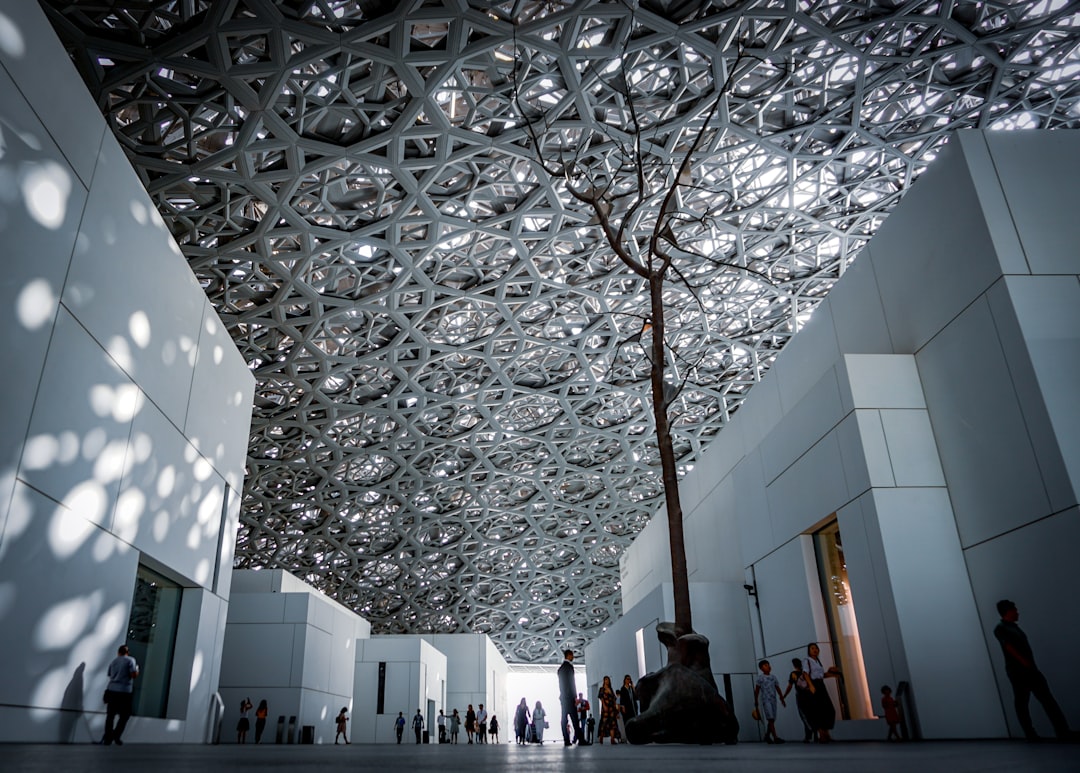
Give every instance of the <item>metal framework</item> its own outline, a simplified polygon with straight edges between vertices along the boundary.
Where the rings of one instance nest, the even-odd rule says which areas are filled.
[[[654,513],[661,490],[640,335],[646,300],[640,280],[619,263],[563,180],[545,175],[537,156],[601,169],[634,141],[642,143],[654,174],[671,172],[714,99],[721,99],[682,203],[690,229],[680,265],[696,290],[673,283],[668,296],[672,350],[689,382],[673,406],[675,443],[685,473],[955,128],[1080,128],[1080,22],[1075,3],[1058,0],[895,2],[884,0],[611,1],[597,0],[41,0],[102,110],[258,380],[236,565],[286,568],[368,618],[376,632],[485,632],[512,662],[553,662],[564,645],[580,648],[620,614],[619,555]]]

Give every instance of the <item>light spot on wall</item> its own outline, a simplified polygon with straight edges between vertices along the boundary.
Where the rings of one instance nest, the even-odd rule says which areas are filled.
[[[144,203],[137,200],[131,201],[129,209],[134,219],[141,225],[145,225],[148,220],[148,213],[147,208]]]
[[[152,528],[152,535],[156,542],[163,543],[168,535],[169,527],[169,517],[167,512],[163,511],[159,511],[155,516]]]
[[[108,341],[107,350],[109,354],[117,363],[121,368],[130,373],[132,372],[134,364],[133,357],[127,340],[121,336],[114,336]]]
[[[41,163],[29,164],[22,170],[21,188],[25,205],[31,217],[44,227],[55,230],[61,226],[65,218],[68,199],[72,186],[69,173],[59,164],[53,161],[46,161]]]
[[[137,433],[134,438],[131,445],[133,452],[134,460],[139,463],[143,463],[150,458],[153,448],[153,442],[151,437],[146,433]]]
[[[126,423],[132,420],[140,411],[144,403],[144,396],[140,389],[134,384],[129,383],[118,386],[115,391],[116,395],[116,400],[113,405],[113,417],[117,422]]]
[[[28,470],[40,470],[49,468],[58,459],[60,448],[59,439],[51,434],[33,435],[25,444],[22,460],[23,467]]]
[[[40,650],[58,650],[70,647],[96,619],[103,602],[103,592],[99,590],[85,596],[77,597],[56,604],[40,617],[33,636],[33,644]]]
[[[26,284],[19,294],[16,301],[16,311],[19,322],[28,330],[37,330],[54,317],[57,304],[57,300],[48,281],[44,279],[35,279]]]
[[[26,46],[25,41],[21,32],[11,19],[7,15],[0,13],[0,51],[14,58],[22,58],[26,50]]]
[[[108,439],[107,434],[103,428],[99,427],[95,427],[87,432],[83,438],[82,449],[83,458],[87,460],[93,460],[104,448]]]
[[[186,544],[189,549],[194,550],[198,548],[201,542],[200,530],[198,524],[192,524],[187,533]]]
[[[115,511],[113,530],[119,538],[131,543],[137,535],[139,522],[146,508],[146,498],[141,489],[133,488],[121,493],[118,499]]]
[[[88,481],[77,485],[64,500],[69,506],[57,506],[51,519],[48,531],[48,542],[55,556],[61,559],[69,558],[79,550],[95,529],[95,524],[99,523],[105,512],[106,493],[100,484]]]
[[[129,334],[136,345],[140,348],[144,349],[149,345],[151,338],[151,327],[149,319],[147,315],[144,311],[138,310],[133,313],[129,319]]]
[[[202,648],[196,650],[193,660],[189,684],[189,692],[194,690],[202,676],[205,657]]]
[[[171,465],[166,465],[158,475],[156,486],[156,492],[159,498],[163,499],[169,496],[175,488],[177,476],[175,467]]]
[[[94,461],[94,479],[102,484],[107,483],[120,479],[126,468],[126,442],[116,440],[108,443],[103,450]]]
[[[196,480],[201,482],[206,480],[213,474],[213,468],[206,458],[200,455],[195,461],[193,468],[193,473]]]
[[[162,346],[161,353],[162,362],[167,365],[171,365],[175,362],[177,354],[177,348],[175,342],[171,340],[167,340]]]
[[[215,345],[213,352],[213,358],[215,365],[220,365],[223,359],[224,355],[224,349],[219,345]]]
[[[203,558],[197,564],[194,574],[194,578],[198,584],[207,585],[211,579],[211,563],[209,559]]]

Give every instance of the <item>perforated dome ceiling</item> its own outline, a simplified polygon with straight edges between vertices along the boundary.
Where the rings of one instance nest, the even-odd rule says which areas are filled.
[[[700,287],[698,298],[672,285],[669,326],[691,382],[673,407],[677,452],[686,471],[954,129],[1076,128],[1080,126],[1078,28],[1075,4],[1063,2],[698,2],[285,0],[45,0],[46,9],[135,167],[258,380],[236,565],[286,568],[370,619],[376,632],[485,632],[511,661],[554,661],[563,645],[580,648],[620,614],[618,557],[658,506],[661,491],[643,355],[632,339],[646,307],[642,282],[621,265],[565,187],[543,173],[521,113],[531,119],[548,160],[578,153],[607,164],[629,135],[631,101],[643,122],[642,141],[658,172],[682,153],[724,78],[735,77],[707,136],[683,210],[695,224],[693,248],[770,277],[765,283],[685,253],[683,267]]]

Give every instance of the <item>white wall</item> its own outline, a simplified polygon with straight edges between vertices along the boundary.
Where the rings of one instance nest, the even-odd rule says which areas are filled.
[[[1080,678],[1069,663],[1072,626],[1061,620],[1080,587],[1065,552],[1079,537],[1077,498],[1080,463],[1080,411],[1075,396],[1080,377],[1080,234],[1073,181],[1080,170],[1080,140],[1076,132],[968,133],[959,134],[912,190],[787,348],[681,487],[692,504],[686,519],[690,574],[734,585],[737,570],[756,585],[761,614],[751,605],[752,647],[785,674],[790,656],[803,656],[806,642],[829,638],[809,535],[835,512],[843,540],[872,700],[877,704],[879,684],[910,681],[924,735],[930,737],[991,737],[1017,733],[999,648],[991,633],[999,597],[1015,599],[1040,663],[1073,725],[1080,724]],[[657,517],[625,554],[622,567],[624,607],[629,617],[666,579],[666,528]],[[747,635],[735,630],[720,641],[712,636],[714,651],[746,651]],[[840,738],[879,733],[877,721],[841,723]],[[799,735],[797,718],[781,712],[780,734]],[[624,650],[626,633],[613,626],[603,642],[617,635]],[[1045,719],[1035,707],[1036,726],[1049,734]],[[730,558],[730,543],[737,542],[739,558]]]
[[[143,561],[185,587],[167,719],[134,718],[128,729],[131,740],[194,741],[202,738],[220,652],[254,381],[167,230],[36,3],[6,3],[0,14],[6,32],[0,48],[0,230],[7,256],[0,280],[0,324],[6,332],[0,350],[9,375],[0,382],[0,625],[26,633],[0,644],[10,674],[0,685],[0,740],[87,741],[101,736],[105,667],[124,637],[139,563]]]
[[[355,741],[362,743],[396,743],[394,724],[400,712],[407,721],[402,743],[416,744],[411,720],[419,708],[424,716],[431,744],[438,741],[436,721],[439,709],[444,707],[449,665],[447,656],[421,637],[408,635],[384,635],[357,641],[354,686],[353,732]],[[378,713],[378,669],[380,662],[386,664],[383,713]]]
[[[343,705],[352,710],[357,641],[370,636],[370,623],[283,570],[234,570],[221,666],[220,692],[226,708],[221,733],[222,742],[235,743],[240,701],[248,697],[256,707],[262,698],[268,701],[269,719],[262,743],[275,743],[278,717],[285,716],[287,737],[290,718],[296,716],[294,743],[300,740],[302,726],[314,726],[314,743],[333,743],[336,730],[334,719]],[[250,713],[252,729],[246,742],[254,742],[254,712]],[[351,721],[350,734],[357,724]]]

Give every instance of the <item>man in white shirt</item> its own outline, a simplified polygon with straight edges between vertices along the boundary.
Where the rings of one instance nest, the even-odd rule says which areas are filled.
[[[440,709],[438,719],[437,717],[438,737],[438,743],[446,743],[446,718],[442,709]]]
[[[487,728],[488,714],[485,709],[483,704],[479,704],[477,712],[477,743],[487,744]]]

